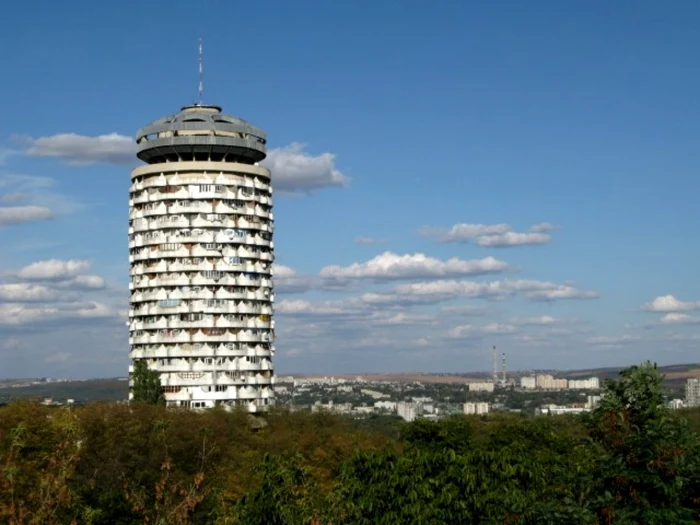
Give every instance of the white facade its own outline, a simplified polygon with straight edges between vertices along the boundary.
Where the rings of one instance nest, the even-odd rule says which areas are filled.
[[[405,420],[405,421],[410,422],[414,421],[419,414],[420,416],[420,405],[416,403],[402,402],[397,402],[397,414]]]
[[[685,407],[695,407],[700,406],[700,378],[688,378],[686,384],[686,390]]]
[[[568,385],[568,381],[565,379],[561,379],[555,378],[549,374],[541,374],[536,376],[536,386],[538,389],[549,390],[560,390],[567,389]]]
[[[489,413],[489,404],[485,402],[468,402],[463,404],[463,411],[465,415],[481,415]]]
[[[490,382],[477,382],[469,383],[467,384],[469,392],[493,392],[495,387],[494,383],[489,381]]]
[[[568,388],[574,390],[596,390],[600,389],[600,382],[598,377],[591,377],[587,379],[568,380]]]
[[[520,378],[520,385],[522,389],[530,389],[534,390],[537,386],[536,379],[534,376],[526,376]]]
[[[195,408],[239,406],[253,412],[267,407],[273,400],[273,370],[274,338],[272,270],[273,256],[273,222],[270,172],[256,163],[265,156],[264,134],[240,119],[224,115],[215,106],[188,106],[176,115],[155,122],[139,131],[137,146],[139,158],[149,163],[132,170],[129,215],[130,283],[129,338],[131,360],[145,360],[150,368],[158,371],[167,405]]]

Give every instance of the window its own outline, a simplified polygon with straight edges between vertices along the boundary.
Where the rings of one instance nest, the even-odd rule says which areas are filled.
[[[216,392],[225,392],[228,390],[228,386],[226,385],[216,385],[215,390],[216,388]]]
[[[187,314],[181,314],[180,316],[180,320],[183,321],[200,321],[204,318],[202,313],[189,313]]]
[[[215,243],[205,243],[201,246],[206,250],[216,250],[218,249],[218,245]]]
[[[180,300],[178,299],[167,299],[165,300],[160,300],[158,304],[159,304],[160,307],[165,308],[169,308],[176,307],[180,305]]]
[[[208,270],[206,271],[202,271],[201,273],[203,277],[213,279],[217,279],[221,278],[221,271]]]
[[[180,392],[181,388],[180,386],[162,386],[161,389],[163,393],[176,393]]]
[[[160,251],[175,251],[179,249],[181,244],[177,243],[162,243],[164,244],[160,244]]]
[[[234,257],[228,257],[228,261],[227,261],[229,265],[240,265],[241,263],[241,258],[236,256],[232,256]]]
[[[209,299],[205,301],[205,305],[208,307],[220,307],[224,305],[226,301],[213,299]]]

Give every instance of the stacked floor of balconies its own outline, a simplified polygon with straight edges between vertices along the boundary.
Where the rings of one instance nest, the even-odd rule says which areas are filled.
[[[254,175],[220,173],[215,176],[193,172],[169,174],[163,172],[152,174],[141,168],[134,171],[145,174],[134,179],[131,188],[129,240],[131,271],[130,345],[132,359],[143,359],[159,373],[168,405],[202,408],[219,404],[230,406],[242,405],[252,410],[266,406],[272,398],[274,340],[273,299],[271,275],[273,218],[271,211],[271,192],[268,182],[261,178],[259,167]]]

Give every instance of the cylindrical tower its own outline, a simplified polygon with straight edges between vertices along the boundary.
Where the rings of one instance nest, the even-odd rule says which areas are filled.
[[[253,412],[263,410],[273,402],[273,371],[274,337],[272,273],[273,247],[272,191],[269,170],[257,164],[266,157],[265,134],[243,120],[223,114],[220,107],[203,105],[185,106],[178,114],[155,121],[137,132],[137,157],[147,164],[134,169],[131,175],[129,222],[130,278],[131,301],[129,315],[131,362],[142,360],[159,373],[167,405],[204,409],[221,404],[227,407],[242,406]]]

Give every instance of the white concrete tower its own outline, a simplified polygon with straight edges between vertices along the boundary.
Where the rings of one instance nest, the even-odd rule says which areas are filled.
[[[263,410],[273,402],[273,371],[274,337],[272,273],[273,247],[272,193],[269,170],[257,164],[266,157],[266,134],[245,121],[222,113],[220,107],[200,104],[183,107],[178,114],[157,120],[137,132],[137,157],[146,164],[134,169],[131,175],[129,230],[131,293],[129,316],[131,371],[135,360],[146,360],[149,367],[158,371],[168,406],[204,408],[221,404],[227,407],[241,406],[252,412]]]

